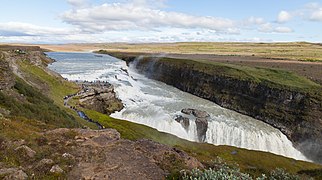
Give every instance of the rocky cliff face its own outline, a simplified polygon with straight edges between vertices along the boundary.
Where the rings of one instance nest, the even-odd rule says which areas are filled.
[[[84,83],[82,84],[83,88],[82,92],[79,97],[80,97],[79,101],[81,106],[85,108],[93,110],[106,114],[110,115],[116,111],[119,111],[123,109],[123,105],[120,99],[117,98],[112,85],[108,83]]]
[[[149,78],[161,81],[173,86],[181,90],[212,101],[223,107],[228,108],[263,121],[281,130],[296,146],[300,150],[309,158],[322,163],[322,107],[321,96],[285,89],[271,87],[264,83],[259,83],[225,76],[225,74],[204,72],[202,68],[196,69],[193,64],[178,64],[178,60],[164,60],[161,58],[136,58],[136,55],[115,55],[131,64],[141,73],[144,74]]]
[[[4,54],[0,52],[0,90],[5,89],[9,89],[14,85],[15,81],[14,76],[8,62],[5,61],[4,58],[5,55]]]

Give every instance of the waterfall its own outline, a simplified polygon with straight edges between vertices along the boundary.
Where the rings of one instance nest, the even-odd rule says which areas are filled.
[[[190,119],[190,124],[188,129],[183,128],[181,124],[175,121],[176,116],[182,114],[180,109],[191,108],[202,110],[209,113],[210,117],[206,134],[206,142],[211,144],[220,145],[229,145],[249,149],[269,152],[301,160],[308,160],[299,151],[295,149],[287,137],[278,130],[262,122],[230,110],[222,108],[214,103],[184,92],[160,82],[149,79],[139,74],[132,68],[127,67],[125,62],[106,55],[102,57],[96,57],[91,53],[49,53],[49,57],[58,60],[49,67],[60,74],[65,78],[72,80],[81,80],[94,81],[98,80],[107,81],[114,85],[115,91],[126,107],[121,111],[111,115],[112,117],[122,119],[149,126],[155,128],[160,131],[169,133],[191,141],[197,141],[197,128],[193,119]]]

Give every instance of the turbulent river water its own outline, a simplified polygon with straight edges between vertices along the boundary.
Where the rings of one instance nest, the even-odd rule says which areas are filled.
[[[181,114],[180,111],[184,108],[192,108],[207,111],[210,115],[210,119],[206,136],[206,142],[217,145],[229,145],[248,149],[272,152],[273,153],[302,160],[308,160],[299,151],[295,149],[287,137],[278,130],[262,122],[230,110],[220,107],[214,103],[184,92],[160,82],[149,79],[137,73],[131,66],[127,67],[125,62],[107,55],[96,55],[92,53],[69,53],[51,52],[46,54],[57,61],[49,66],[49,68],[59,73],[65,78],[69,80],[94,81],[107,81],[114,85],[116,93],[125,105],[124,109],[111,115],[113,117],[130,121],[146,125],[191,141],[198,141],[195,122],[190,122],[189,130],[185,130],[179,123],[174,120],[176,116]]]

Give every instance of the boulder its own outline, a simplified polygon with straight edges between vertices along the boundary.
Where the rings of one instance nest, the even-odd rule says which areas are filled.
[[[36,154],[36,152],[27,146],[25,145],[23,145],[18,147],[14,150],[16,151],[20,154],[25,157],[31,158],[35,158],[34,157]]]
[[[18,170],[9,175],[4,178],[4,180],[14,180],[12,179],[17,180],[26,180],[28,179],[28,175],[23,171],[22,170]]]
[[[51,159],[43,159],[37,163],[34,169],[38,170],[36,171],[48,172],[51,168],[54,163],[55,162]]]
[[[195,109],[192,113],[195,117],[200,118],[209,118],[210,116],[206,111],[198,110]]]
[[[192,115],[196,118],[195,122],[197,127],[197,131],[198,141],[200,142],[204,142],[206,138],[206,134],[208,126],[208,120],[210,117],[210,115],[205,111],[200,110],[196,109],[188,108],[184,108],[186,109],[182,109],[181,111],[183,114]],[[186,121],[185,117],[179,116],[176,119],[176,121],[181,123],[185,127],[183,123],[187,122]],[[190,120],[187,117],[188,121]]]
[[[64,153],[62,156],[64,159],[72,160],[76,159],[74,158],[76,157],[68,153]]]
[[[186,108],[184,109],[181,110],[181,111],[183,114],[192,115],[192,113],[194,109]]]
[[[60,166],[59,165],[55,165],[51,167],[53,168],[50,169],[50,172],[56,174],[61,174],[65,172],[60,168]]]
[[[80,100],[79,101],[81,106],[86,108],[100,112],[104,114],[108,114],[109,115],[117,111],[119,111],[123,109],[123,104],[121,100],[117,98],[117,97],[112,87],[98,86],[100,87],[87,86],[87,91],[80,96]]]
[[[197,127],[197,134],[199,142],[204,142],[206,138],[206,134],[208,126],[208,122],[206,118],[197,118],[195,122]]]
[[[187,109],[182,109],[181,111],[183,114],[192,115],[198,118],[208,118],[211,116],[205,111],[200,110],[196,109],[186,108]]]
[[[189,118],[181,116],[178,116],[174,119],[181,124],[184,128],[185,130],[189,130],[188,129],[190,125],[190,123]]]
[[[3,168],[5,169],[0,169],[0,177],[3,177],[13,173],[19,170],[16,168]]]

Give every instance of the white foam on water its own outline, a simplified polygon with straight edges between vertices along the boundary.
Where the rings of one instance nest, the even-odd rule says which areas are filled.
[[[111,115],[112,117],[126,120],[155,128],[160,131],[169,133],[191,141],[197,141],[197,129],[194,121],[191,119],[189,129],[185,130],[179,123],[174,120],[176,116],[180,114],[181,109],[186,108],[193,108],[206,111],[210,114],[210,119],[206,136],[206,142],[217,145],[227,145],[256,150],[265,151],[301,160],[309,161],[302,153],[295,149],[287,137],[278,130],[262,122],[230,110],[222,108],[214,103],[181,91],[158,81],[151,80],[139,74],[133,69],[127,67],[125,62],[109,56],[97,57],[90,53],[49,53],[49,56],[58,60],[49,67],[56,71],[69,80],[104,81],[108,81],[114,85],[115,91],[126,107],[121,111]]]

